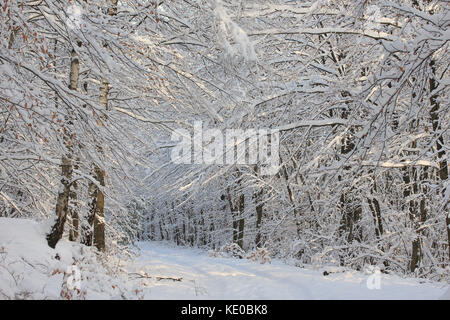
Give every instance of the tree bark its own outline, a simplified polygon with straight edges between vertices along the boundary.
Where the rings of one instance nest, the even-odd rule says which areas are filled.
[[[96,246],[98,250],[103,252],[105,249],[105,227],[104,204],[104,193],[92,182],[89,187],[90,191],[91,203],[89,217],[89,227],[93,225],[93,240],[89,233],[86,241]],[[105,110],[108,110],[108,95],[110,88],[109,81],[105,78],[103,78],[101,83],[99,100]],[[95,178],[100,186],[105,186],[105,175],[103,170],[98,165],[94,163],[93,173]],[[118,0],[110,0],[111,5],[108,9],[108,15],[113,16],[117,15],[117,6]],[[102,148],[99,144],[97,147],[100,153],[102,152]]]
[[[233,196],[229,187],[227,187],[227,196],[230,209],[232,215],[233,235],[233,242],[238,244],[243,249],[243,243],[245,220],[244,216],[245,202],[245,198],[244,194],[240,191],[237,202],[233,200]],[[240,171],[236,169],[238,175],[236,184],[239,186],[242,178]]]
[[[61,165],[62,169],[62,176],[61,181],[60,190],[57,197],[56,212],[57,219],[50,232],[47,236],[47,240],[48,244],[51,248],[55,248],[57,243],[62,237],[69,207],[69,202],[70,184],[72,172],[72,166],[70,157],[63,156]]]
[[[432,95],[430,99],[431,106],[430,115],[432,123],[432,127],[435,135],[438,137],[436,141],[436,148],[438,157],[439,165],[439,171],[438,175],[440,180],[443,182],[448,179],[448,166],[444,146],[445,145],[443,136],[441,132],[442,128],[440,122],[439,113],[440,105],[437,99],[437,95]],[[448,248],[449,258],[450,260],[450,214],[447,210],[448,206],[448,202],[443,205],[443,212],[445,216],[445,225],[447,233]],[[432,76],[429,80],[429,84],[430,92],[432,92],[439,86],[436,80],[435,61],[431,58],[429,65],[432,72]],[[442,191],[442,194],[445,195],[445,187]]]
[[[51,229],[49,234],[47,234],[47,242],[50,247],[55,248],[56,244],[62,237],[64,231],[64,227],[69,209],[69,201],[71,194],[71,183],[73,167],[72,166],[72,156],[73,146],[71,142],[73,135],[71,131],[73,124],[72,114],[70,110],[68,112],[68,121],[67,121],[69,129],[64,129],[64,141],[67,147],[66,155],[63,156],[61,161],[62,175],[59,192],[57,197],[56,212],[57,220]],[[78,84],[80,66],[78,57],[75,51],[72,48],[71,59],[71,64],[69,78],[69,88],[72,90],[77,90]]]
[[[263,193],[263,189],[262,188],[258,188],[258,190],[254,193],[253,197],[254,203],[255,201],[256,221],[256,230],[255,245],[257,248],[261,247],[261,229],[262,223],[263,209],[263,205],[262,200],[261,198]],[[257,163],[254,166],[254,171],[256,176],[258,176],[258,172],[259,172]]]
[[[104,195],[101,189],[95,184],[91,182],[90,187],[91,204],[90,213],[91,221],[93,221],[93,234],[94,236],[93,241],[98,250],[103,252],[105,249],[105,228],[104,205]],[[100,94],[100,102],[104,107],[106,111],[108,102],[109,85],[108,81],[104,80],[101,87]],[[94,176],[100,186],[105,186],[104,171],[96,164],[94,164]],[[101,146],[98,146],[99,152],[103,152]]]
[[[77,194],[78,190],[78,185],[76,181],[72,183],[72,189],[69,193],[69,202],[71,205],[69,206],[69,210],[71,218],[71,226],[69,232],[69,240],[74,242],[78,240],[79,234],[79,213],[78,198]],[[78,169],[78,165],[73,163],[73,167],[75,170]]]
[[[244,246],[244,232],[245,220],[244,215],[245,203],[245,199],[244,194],[241,193],[240,197],[239,198],[238,209],[239,207],[239,216],[240,218],[238,222],[239,224],[239,230],[238,234],[237,243],[243,250]]]
[[[69,232],[69,241],[75,241],[78,239],[79,231],[79,220],[77,200],[77,195],[78,187],[77,182],[73,182],[71,188],[69,191],[69,211],[71,219],[71,224]],[[69,77],[69,89],[76,91],[78,87],[80,66],[78,56],[74,50],[72,50],[71,57],[71,71]],[[78,165],[73,163],[73,169],[78,169]],[[78,43],[79,47],[82,43]]]
[[[105,251],[105,230],[104,207],[104,195],[102,191],[95,185],[95,203],[93,208],[94,214],[94,244],[99,251]],[[96,178],[98,182],[101,186],[105,186],[104,179],[104,172],[97,167],[95,169]]]
[[[367,199],[374,221],[375,229],[375,231],[377,239],[380,239],[383,234],[383,226],[382,222],[380,205],[378,200],[375,195],[373,195],[373,194],[377,192],[377,187],[375,179],[376,179],[375,175],[374,174],[373,181],[373,186],[371,189],[371,193],[373,196],[369,196]]]

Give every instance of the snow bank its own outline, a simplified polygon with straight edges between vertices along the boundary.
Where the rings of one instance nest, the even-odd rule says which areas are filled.
[[[125,276],[118,271],[114,276],[113,271],[100,262],[101,257],[94,253],[94,249],[62,239],[53,250],[46,244],[45,235],[49,229],[49,222],[39,223],[35,221],[23,219],[0,218],[0,299],[111,299],[134,298],[127,293],[132,291],[130,285],[126,280]]]

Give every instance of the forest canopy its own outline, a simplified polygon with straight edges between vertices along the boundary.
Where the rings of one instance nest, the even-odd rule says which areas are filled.
[[[242,251],[266,250],[270,256],[294,260],[297,265],[335,265],[358,270],[373,264],[388,272],[442,280],[449,276],[450,249],[449,120],[450,4],[445,1],[427,0],[357,1],[205,0],[63,0],[0,0],[0,217],[53,221],[45,239],[53,249],[62,237],[112,254],[139,240],[168,240],[180,245],[217,249],[234,243]],[[173,161],[174,132],[184,132],[193,139],[199,121],[205,130],[259,132],[258,139],[252,140],[260,146],[278,146],[269,153],[274,171],[264,171],[267,161],[259,156],[252,162],[236,159],[219,163]],[[245,159],[256,156],[250,147],[251,134],[227,146]],[[203,136],[199,145],[192,145],[193,158],[212,142]],[[277,132],[277,137],[260,133]],[[238,152],[239,142],[247,147]]]

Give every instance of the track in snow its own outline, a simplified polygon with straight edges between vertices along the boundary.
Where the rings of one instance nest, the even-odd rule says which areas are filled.
[[[156,242],[142,242],[138,245],[141,249],[141,255],[133,265],[131,272],[143,271],[154,277],[158,276],[178,278],[183,278],[182,282],[177,282],[169,280],[149,280],[148,287],[145,291],[145,299],[429,299],[450,298],[450,288],[442,283],[432,283],[416,279],[404,279],[396,276],[381,274],[381,288],[371,290],[367,288],[366,280],[370,276],[361,272],[351,271],[340,273],[333,273],[325,277],[320,271],[289,266],[280,261],[274,261],[270,264],[260,264],[245,259],[241,260],[237,259],[209,257],[205,251],[194,249],[176,247],[166,243]]]

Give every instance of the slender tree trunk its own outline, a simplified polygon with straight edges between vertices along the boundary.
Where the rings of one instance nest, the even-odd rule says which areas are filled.
[[[70,157],[66,156],[63,156],[61,165],[62,169],[62,176],[60,184],[60,190],[58,193],[56,207],[56,213],[57,219],[50,232],[47,236],[47,240],[48,244],[51,248],[55,248],[56,244],[62,237],[69,207],[69,202],[70,184],[72,172],[72,166]]]
[[[256,232],[255,244],[258,248],[262,246],[261,236],[262,232],[261,231],[262,223],[263,209],[263,205],[261,202],[262,189],[260,191],[256,193],[254,197],[256,205],[255,207],[256,215]]]
[[[411,259],[408,267],[410,272],[414,272],[418,268],[423,257],[422,240],[423,235],[420,228],[427,219],[427,214],[425,204],[425,200],[427,189],[425,185],[425,181],[428,177],[426,169],[413,167],[409,168],[406,168],[403,177],[405,184],[404,197],[407,198],[414,194],[415,195],[422,193],[422,197],[420,201],[410,200],[408,209],[411,222],[416,233],[411,246]],[[417,142],[413,140],[411,147],[416,150],[417,147]]]
[[[237,243],[243,250],[244,246],[244,232],[245,220],[244,215],[245,203],[245,199],[244,194],[241,194],[239,198],[238,209],[239,207],[239,216],[240,218],[238,222],[239,231],[238,234]]]
[[[105,186],[104,171],[94,162],[92,171],[92,175],[98,183],[90,182],[88,191],[90,199],[89,211],[86,223],[83,226],[83,236],[82,243],[88,246],[95,245],[99,251],[105,251],[105,229],[104,206],[104,195],[101,189],[96,185]],[[106,81],[102,81],[102,85],[100,89],[100,97],[99,99],[105,109],[107,109],[109,88],[109,83]],[[102,149],[100,145],[97,145],[97,150],[102,154]]]
[[[290,186],[289,181],[289,176],[285,165],[281,165],[281,177],[284,178],[284,182],[288,194],[288,198],[291,205],[293,209],[294,217],[295,222],[296,226],[297,235],[300,237],[301,227],[299,219],[300,217],[300,210],[299,210],[295,200],[294,195]],[[283,161],[280,156],[280,163],[283,163]]]
[[[245,196],[240,190],[237,202],[238,203],[234,203],[233,197],[231,191],[229,187],[227,187],[227,193],[228,201],[232,215],[233,233],[233,242],[238,244],[243,249],[243,244],[245,221],[244,215],[245,205]],[[242,178],[241,174],[237,169],[237,175],[238,175],[236,184],[239,186]]]
[[[375,179],[376,179],[374,174],[373,181],[373,187],[371,188],[371,192],[372,196],[369,196],[367,199],[374,221],[376,237],[379,240],[383,234],[383,225],[381,215],[381,211],[379,202],[374,193],[376,194],[377,190],[377,185]]]
[[[227,191],[227,195],[228,203],[229,205],[232,218],[232,230],[233,234],[232,235],[233,243],[235,243],[237,242],[238,234],[237,229],[238,231],[238,226],[236,214],[237,210],[238,209],[234,207],[233,200],[230,188],[228,186]]]
[[[78,199],[77,200],[78,185],[76,181],[72,183],[71,189],[69,192],[69,211],[71,219],[71,225],[69,231],[69,241],[75,241],[78,239],[79,231]],[[78,57],[75,51],[76,50],[72,50],[71,57],[71,72],[69,78],[69,89],[76,91],[78,89],[79,75],[80,68],[79,61]],[[74,163],[73,165],[73,169],[78,169],[78,164]],[[77,44],[81,47],[81,41]],[[72,143],[72,148],[76,147]]]
[[[77,197],[78,189],[78,185],[76,181],[72,183],[72,189],[69,193],[69,204],[70,202],[69,210],[71,218],[71,226],[69,232],[69,240],[76,242],[79,236],[79,216],[78,195]],[[76,170],[80,167],[76,164],[77,163],[73,164],[73,168]]]
[[[62,175],[60,187],[57,198],[56,211],[57,219],[50,232],[47,236],[47,241],[49,246],[55,248],[56,244],[62,237],[64,231],[64,227],[69,209],[69,202],[71,191],[71,183],[73,167],[72,166],[72,153],[73,149],[72,140],[73,136],[71,131],[73,124],[72,113],[69,109],[68,114],[68,119],[67,123],[69,129],[64,129],[64,141],[67,147],[67,152],[62,158],[61,164],[62,168]],[[74,50],[72,50],[71,57],[71,65],[69,77],[69,88],[72,90],[77,90],[80,69],[78,56]]]
[[[94,244],[100,252],[105,250],[105,230],[104,207],[104,195],[102,191],[95,185],[95,197],[96,201],[94,209]],[[96,178],[101,187],[105,186],[104,179],[104,172],[97,167],[95,169]]]
[[[91,200],[89,207],[90,209],[87,214],[84,214],[81,221],[80,226],[81,235],[80,240],[81,243],[87,246],[91,246],[92,245],[93,237],[93,229],[92,231],[93,225],[94,217],[91,213],[93,212],[92,207],[93,204]],[[89,183],[88,188],[88,192],[89,198],[92,199],[92,194],[96,191],[92,188],[96,185],[95,184]],[[85,94],[87,95],[88,93],[88,83],[84,81],[83,85],[83,89]]]
[[[87,240],[90,244],[92,241],[99,251],[105,251],[105,228],[104,205],[104,194],[96,184],[91,183],[89,187],[89,192],[91,199],[91,203],[89,217],[89,226],[93,226],[93,240],[88,234]],[[108,94],[110,89],[110,85],[108,80],[104,78],[101,83],[100,92],[100,102],[105,109],[105,111],[108,110]],[[98,184],[101,186],[105,186],[105,175],[103,170],[98,165],[94,163],[93,172]],[[110,0],[111,5],[108,9],[108,14],[114,17],[117,13],[117,6],[118,0]],[[97,147],[100,152],[102,152],[102,148],[99,144]]]
[[[417,193],[416,170],[415,166],[410,168],[405,168],[405,172],[403,178],[405,184],[404,195],[405,200],[412,195]],[[414,272],[418,265],[421,259],[421,253],[420,238],[418,234],[416,234],[412,242],[411,251],[411,256],[408,268],[410,272]],[[418,229],[419,225],[418,216],[418,207],[416,201],[410,199],[408,206],[408,211],[409,217],[413,226],[414,230]]]
[[[442,131],[439,114],[440,105],[437,99],[438,98],[437,94],[430,97],[431,108],[430,113],[434,134],[438,137],[436,141],[436,148],[438,157],[439,165],[439,171],[438,175],[440,180],[443,182],[448,179],[448,166],[444,146],[445,145],[443,136],[441,131]],[[448,202],[443,205],[443,212],[445,216],[445,224],[447,235],[449,259],[450,259],[450,214],[447,209],[448,207]],[[438,86],[436,79],[435,62],[432,58],[429,64],[432,72],[432,76],[429,81],[430,92],[433,92]],[[446,192],[445,188],[441,191],[444,196]]]
[[[262,200],[263,190],[262,188],[258,188],[258,190],[254,193],[253,197],[254,203],[255,201],[256,221],[256,229],[255,246],[259,248],[262,245],[261,240],[261,229],[262,223],[263,209],[263,205]],[[258,164],[254,165],[254,172],[257,177],[259,172],[258,168]]]
[[[94,236],[93,240],[95,245],[99,251],[105,251],[105,228],[104,205],[104,195],[101,189],[95,184],[91,182],[90,186],[91,206],[90,218],[92,217],[94,232]],[[100,101],[106,110],[108,103],[109,83],[106,81],[102,81],[102,84],[100,92]],[[96,164],[94,164],[94,176],[100,186],[105,186],[104,171]],[[102,152],[101,146],[98,146],[98,150]]]

